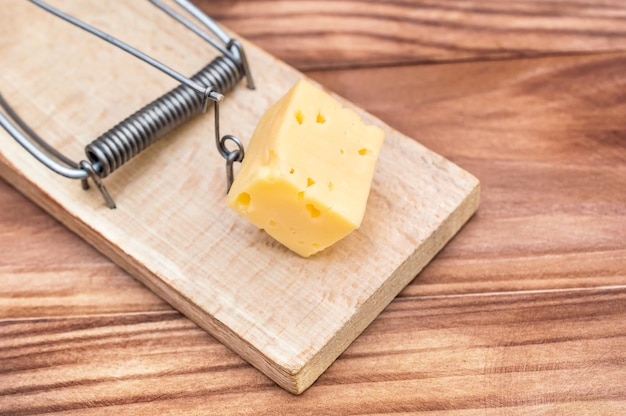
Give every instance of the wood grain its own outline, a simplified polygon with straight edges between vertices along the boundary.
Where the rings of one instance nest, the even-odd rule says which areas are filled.
[[[620,0],[601,1],[516,1],[406,0],[386,1],[352,0],[328,1],[267,1],[198,1],[204,9],[237,32],[296,67],[309,70],[353,67],[495,59],[502,59],[626,50],[626,5]]]
[[[0,415],[22,415],[72,411],[86,415],[110,412],[133,415],[164,414],[344,414],[440,413],[456,415],[547,414],[621,414],[626,408],[624,384],[619,382],[626,376],[624,349],[626,338],[626,320],[626,292],[625,288],[533,293],[486,294],[475,296],[411,296],[396,301],[304,395],[293,396],[273,386],[271,382],[175,312],[153,312],[11,320],[3,320],[0,358],[4,364],[0,381]]]
[[[626,393],[623,389],[626,365],[626,265],[624,167],[626,144],[623,122],[624,53],[493,62],[477,53],[472,63],[406,66],[315,72],[309,75],[477,175],[483,184],[481,208],[459,234],[344,353],[310,389],[297,398],[282,391],[232,353],[171,309],[3,182],[0,191],[0,414],[228,414],[406,414],[468,416],[582,414],[614,416],[626,413]],[[289,35],[303,29],[299,20],[280,39],[268,37],[263,44],[291,60],[285,45],[302,41]],[[352,49],[318,41],[315,45],[318,59],[353,55]],[[562,4],[580,8],[585,2],[524,2],[536,15]],[[620,1],[586,2],[606,12],[606,17],[619,16]],[[241,1],[223,9],[223,19],[237,20],[232,8],[254,8],[256,3]],[[573,38],[583,45],[589,38],[582,29]],[[274,2],[271,6],[289,8],[292,2]],[[547,17],[557,25],[561,18],[554,13]],[[466,142],[452,138],[467,131]],[[55,276],[64,276],[57,288]]]

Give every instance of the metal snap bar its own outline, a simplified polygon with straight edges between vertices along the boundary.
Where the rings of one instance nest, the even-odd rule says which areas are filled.
[[[214,104],[216,145],[219,152],[226,160],[227,192],[233,181],[233,163],[243,160],[244,148],[240,141],[230,134],[220,138],[219,125],[219,104],[227,93],[245,76],[248,88],[254,89],[254,84],[244,49],[238,40],[233,39],[205,14],[186,0],[174,0],[178,5],[208,29],[223,45],[186,18],[157,0],[150,0],[152,4],[201,37],[222,53],[192,77],[188,78],[133,47],[92,26],[73,17],[39,0],[28,0],[37,6],[127,52],[160,70],[180,82],[179,86],[134,113],[101,135],[85,147],[87,160],[76,163],[52,147],[31,129],[0,95],[0,105],[6,114],[0,113],[0,124],[11,136],[40,162],[55,172],[68,178],[81,180],[84,190],[88,188],[87,179],[91,179],[101,193],[108,207],[116,207],[102,180],[164,135],[201,112],[206,112],[211,100]],[[225,145],[226,140],[235,143],[236,149],[228,150]]]

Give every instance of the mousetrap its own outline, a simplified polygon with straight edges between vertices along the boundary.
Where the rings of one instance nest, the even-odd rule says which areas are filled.
[[[326,250],[307,259],[299,257],[225,207],[225,194],[258,120],[268,107],[304,75],[222,28],[185,0],[169,5],[156,1],[126,3],[122,6],[105,2],[55,0],[53,6],[35,0],[6,3],[0,27],[0,93],[3,99],[0,122],[0,176],[286,390],[299,394],[311,385],[437,253],[478,208],[479,182],[470,174],[348,102],[342,103],[385,131],[386,140],[379,158],[363,222],[360,228]]]

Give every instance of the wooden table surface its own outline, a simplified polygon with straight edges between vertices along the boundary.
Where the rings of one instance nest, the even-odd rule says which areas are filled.
[[[400,0],[391,2],[347,1],[197,1],[198,5],[222,23],[477,176],[482,182],[481,206],[473,218],[437,257],[302,396],[290,395],[201,330],[5,183],[0,180],[0,415],[65,414],[257,414],[430,414],[445,415],[626,414],[626,1],[522,1]]]

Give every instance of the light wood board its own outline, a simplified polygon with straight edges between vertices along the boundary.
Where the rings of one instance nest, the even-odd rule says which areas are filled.
[[[388,134],[377,167],[366,215],[361,228],[331,248],[309,259],[299,258],[224,206],[225,183],[223,161],[213,146],[212,113],[181,127],[105,180],[119,207],[109,211],[95,189],[84,192],[77,183],[60,177],[40,165],[4,132],[0,132],[0,175],[199,325],[287,390],[296,394],[305,390],[416,275],[475,212],[479,198],[479,183],[472,175],[358,109],[366,121],[381,126]],[[4,6],[13,19],[0,25],[0,91],[33,128],[55,146],[78,161],[85,144],[123,118],[177,84],[159,72],[25,2],[11,2]],[[211,48],[148,4],[133,2],[122,8],[93,1],[54,1],[57,6],[121,38],[188,75],[194,73],[215,55]],[[223,104],[221,125],[224,130],[247,141],[263,111],[303,75],[253,46],[245,44],[258,88],[249,92],[242,82]]]

